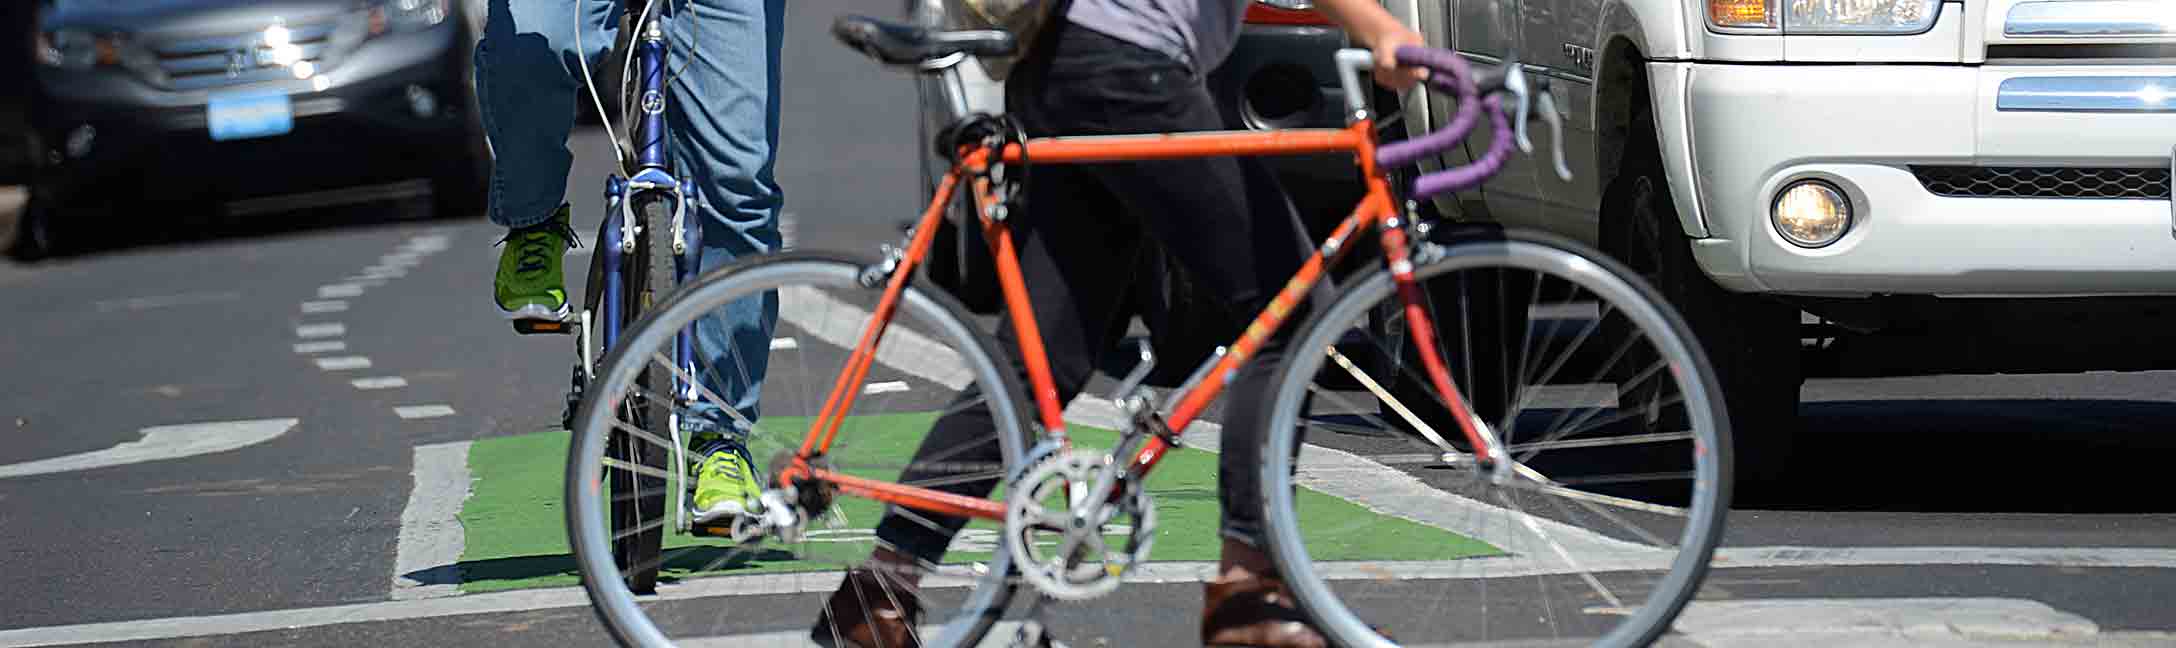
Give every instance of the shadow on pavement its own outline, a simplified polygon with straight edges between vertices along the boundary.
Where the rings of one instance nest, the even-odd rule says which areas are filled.
[[[2176,403],[2120,400],[1902,400],[1817,402],[1803,405],[1798,484],[1764,502],[1738,501],[1739,507],[1835,511],[2055,513],[2139,513],[2176,511],[2176,505],[2155,477],[2169,474],[2176,451]]]
[[[451,224],[481,218],[480,213],[443,217],[434,213],[430,194],[390,185],[357,190],[384,192],[387,196],[365,200],[346,199],[332,204],[312,204],[310,197],[261,199],[259,203],[222,204],[197,201],[130,200],[70,210],[63,216],[73,220],[55,234],[59,236],[58,249],[23,255],[20,250],[10,250],[11,261],[92,258],[107,254],[157,248],[184,247],[213,242],[254,239],[307,232],[434,220]],[[17,214],[14,218],[0,218],[11,227],[5,239],[18,235]]]
[[[579,574],[573,554],[523,556],[466,561],[453,566],[435,567],[402,575],[427,585],[465,583],[492,590],[491,583],[498,581],[529,581],[554,578],[577,579]],[[722,564],[717,562],[734,551],[732,547],[718,546],[701,546],[684,548],[668,548],[665,552],[667,559],[661,569],[660,581],[677,582],[677,576],[701,570],[730,570],[751,564],[795,560],[797,556],[785,550],[767,548],[751,552],[742,552]],[[567,584],[554,582],[545,585]]]

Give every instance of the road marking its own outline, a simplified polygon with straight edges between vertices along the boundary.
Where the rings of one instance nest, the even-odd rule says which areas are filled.
[[[899,381],[889,381],[885,382],[870,383],[864,386],[864,394],[876,394],[902,392],[910,391],[910,387],[907,382]]]
[[[367,287],[382,287],[385,283],[385,278],[376,276],[354,276],[343,279],[343,281]]]
[[[238,301],[242,298],[241,293],[233,291],[202,292],[160,296],[153,296],[97,301],[94,306],[101,312],[120,310],[137,311],[191,305]]]
[[[0,466],[0,478],[67,472],[224,452],[264,442],[284,434],[298,423],[298,419],[281,418],[160,426],[142,429],[142,439],[124,443],[102,450]]]
[[[799,348],[797,340],[793,338],[776,338],[771,341],[770,346],[770,350],[790,350]]]
[[[367,267],[363,270],[361,277],[368,280],[378,280],[404,277],[406,273],[405,269],[397,266],[378,265]]]
[[[346,332],[343,324],[335,323],[322,323],[318,324],[309,324],[298,326],[295,330],[296,336],[304,339],[315,338],[340,337]]]
[[[412,267],[420,264],[421,255],[414,252],[401,252],[381,256],[380,261],[382,265],[404,267]]]
[[[869,314],[856,306],[842,302],[819,290],[805,286],[780,287],[780,316],[824,342],[846,349],[854,349]],[[956,390],[964,387],[973,379],[955,352],[946,346],[912,329],[896,323],[885,331],[884,343],[877,348],[877,359],[887,365]]]
[[[436,598],[243,613],[0,630],[0,648],[173,639],[348,624],[589,606],[587,593],[577,586]],[[825,593],[834,590],[841,581],[841,572],[817,572],[705,577],[676,584],[661,584],[654,600],[679,600],[726,596]],[[2049,548],[2028,550],[2038,552],[2049,567],[2176,569],[2176,549]],[[1471,562],[1513,563],[1519,558],[1489,558],[1425,563],[1322,563],[1317,568],[1332,579],[1379,579],[1386,569],[1400,574],[1419,567],[1423,578],[1434,572],[1472,577]],[[1949,555],[1950,564],[1974,564],[1975,557],[2026,549],[1970,547],[1854,548],[1857,559],[1870,560],[1885,557],[1903,560],[1888,565],[1912,565],[1927,552]],[[1206,579],[1216,568],[1212,562],[1160,562],[1140,566],[1138,573],[1142,582],[1171,582]],[[955,588],[967,585],[964,578],[932,575],[923,588]],[[1502,570],[1490,576],[1544,575],[1551,572]],[[1792,548],[1744,548],[1758,553]],[[1810,560],[1794,566],[1825,566]],[[1453,571],[1448,567],[1464,564],[1463,570]],[[1819,556],[1816,549],[1804,555]]]
[[[432,405],[398,406],[394,408],[395,413],[402,419],[412,420],[419,419],[436,418],[454,415],[456,411],[449,406],[441,404],[430,404]]]
[[[308,354],[343,351],[347,349],[344,341],[315,341],[298,343],[293,346],[294,352],[300,354]]]
[[[318,300],[301,302],[300,311],[305,314],[318,314],[342,312],[348,310],[348,302],[341,300]]]
[[[320,286],[317,294],[320,299],[334,299],[359,297],[364,292],[364,287],[356,283],[339,283]]]
[[[789,211],[781,211],[778,222],[781,241],[781,247],[784,252],[797,249],[799,224],[797,214]]]
[[[442,251],[449,248],[449,236],[442,234],[429,234],[412,237],[407,243],[403,245],[402,249],[422,252],[427,254]]]
[[[363,390],[375,390],[390,389],[406,387],[408,383],[404,378],[397,376],[390,376],[386,377],[375,377],[355,379],[350,382],[353,387]]]
[[[315,363],[321,370],[330,371],[342,371],[371,368],[372,364],[368,357],[358,356],[338,356],[315,359]]]
[[[464,533],[457,515],[470,493],[472,482],[467,465],[470,442],[461,442],[420,446],[413,449],[413,487],[401,517],[391,595],[394,601],[459,595],[459,573],[457,565],[464,548]]]
[[[1697,643],[1713,647],[1763,645],[1782,640],[1797,645],[1860,645],[1883,638],[1921,642],[1969,639],[1998,639],[2007,641],[2086,638],[2099,634],[2099,626],[2086,618],[2035,601],[2015,598],[1873,598],[1865,599],[1771,599],[1691,602],[1675,621],[1674,629]]]

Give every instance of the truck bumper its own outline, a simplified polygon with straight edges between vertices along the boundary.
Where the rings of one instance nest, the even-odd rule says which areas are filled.
[[[1678,96],[1657,92],[1658,115],[1679,115],[1683,123],[1660,125],[1684,134],[1686,155],[1670,170],[1687,232],[1708,234],[1693,247],[1703,269],[1731,290],[1806,295],[1926,294],[1951,296],[2176,295],[2176,206],[2170,199],[2171,154],[2176,152],[2176,65],[2010,66],[1805,66],[1657,63],[1654,71],[1682,80]],[[1840,187],[1853,205],[1853,225],[1838,241],[1820,248],[1800,247],[1778,235],[1769,215],[1777,195],[1793,182],[1811,177]],[[2110,88],[2134,96],[2086,113],[2035,89],[2099,87],[2071,98],[2106,99]]]

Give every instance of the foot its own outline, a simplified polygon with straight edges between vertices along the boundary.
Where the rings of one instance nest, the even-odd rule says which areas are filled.
[[[1251,546],[1227,539],[1224,544],[1223,566],[1218,577],[1204,584],[1204,605],[1201,629],[1202,644],[1212,647],[1301,648],[1326,648],[1328,641],[1311,624],[1299,609],[1291,591],[1275,573],[1266,555]]]
[[[916,628],[920,620],[919,603],[910,580],[884,574],[883,568],[862,567],[850,571],[841,586],[830,598],[810,633],[810,641],[826,648],[918,648],[922,646]],[[872,559],[871,565],[882,565],[882,561]]]
[[[505,246],[500,257],[494,283],[496,303],[510,320],[523,320],[561,322],[567,318],[569,311],[563,277],[562,263],[565,251],[578,243],[570,224],[569,207],[563,205],[544,222],[528,227],[513,229],[499,242]]]
[[[694,502],[696,523],[703,524],[725,521],[752,511],[763,487],[755,476],[754,463],[744,444],[736,440],[721,438],[705,443],[701,452],[704,458],[697,469],[697,482]]]

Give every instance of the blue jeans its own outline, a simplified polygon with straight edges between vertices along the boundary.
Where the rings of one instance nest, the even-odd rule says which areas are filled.
[[[715,269],[743,256],[773,252],[780,248],[779,214],[784,197],[773,176],[779,135],[779,76],[785,0],[656,0],[664,15],[669,54],[667,100],[668,159],[676,175],[693,179],[692,213],[701,219],[699,270]],[[475,54],[477,87],[484,125],[496,158],[489,188],[490,221],[513,228],[543,223],[563,201],[573,157],[565,143],[575,123],[577,101],[590,101],[581,89],[584,65],[594,72],[612,48],[626,0],[489,0],[485,32]],[[741,300],[696,322],[696,349],[701,367],[713,368],[702,382],[752,422],[777,314],[775,293]],[[705,398],[693,408],[722,423],[722,413]]]

